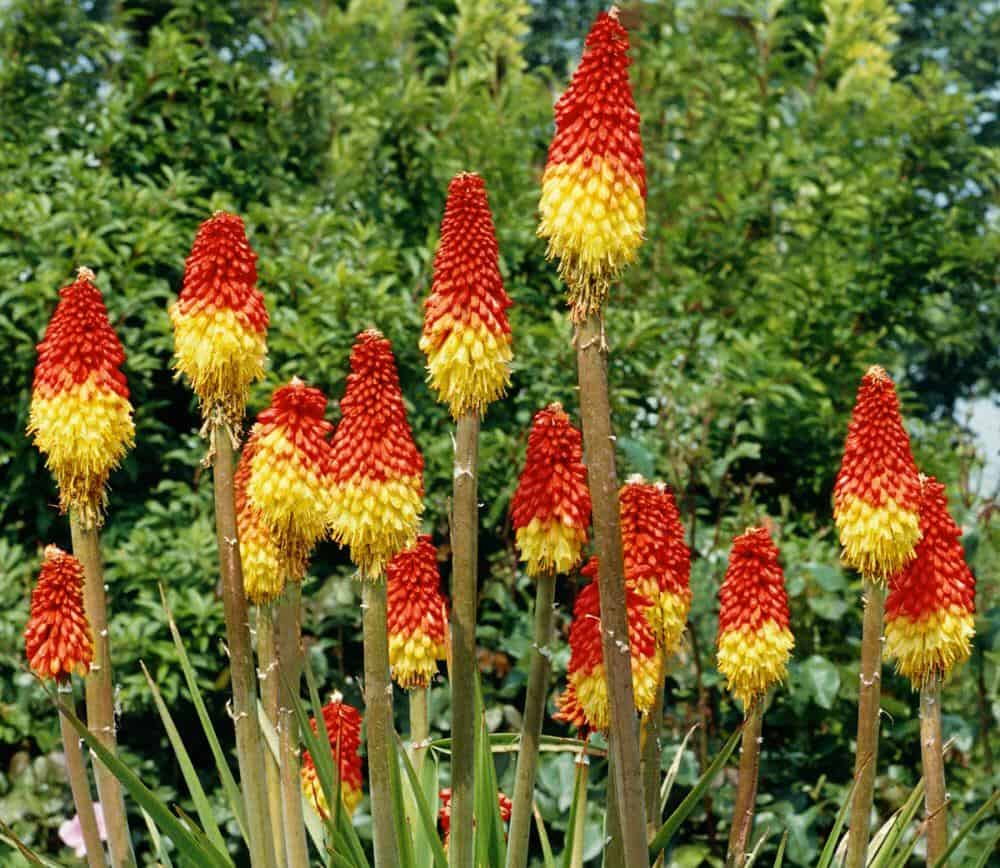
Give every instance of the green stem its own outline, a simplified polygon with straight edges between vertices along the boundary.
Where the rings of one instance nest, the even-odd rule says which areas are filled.
[[[667,671],[666,658],[663,650],[659,648],[657,664],[657,687],[653,706],[643,721],[642,758],[648,841],[652,842],[661,824],[660,807],[661,763],[661,734],[663,718],[665,685]]]
[[[417,687],[408,693],[411,749],[411,762],[415,771],[419,777],[428,747],[430,730],[429,723],[428,700],[429,688]]]
[[[451,531],[452,557],[452,656],[451,677],[452,721],[452,791],[449,857],[452,868],[473,868],[473,816],[476,718],[475,713],[476,642],[475,634],[477,594],[478,529],[477,481],[479,415],[472,411],[462,416],[457,423],[453,476],[453,497]]]
[[[275,632],[275,612],[272,604],[265,604],[257,607],[256,627],[258,672],[262,707],[268,720],[277,730],[279,719],[279,674]],[[278,761],[269,751],[264,751],[265,773],[271,831],[271,836],[278,864],[282,865],[285,851],[283,826],[280,769]]]
[[[570,860],[570,868],[583,868],[584,851],[589,768],[590,762],[585,749],[579,752],[575,765],[574,799],[576,820],[573,831]]]
[[[619,521],[618,485],[616,476],[615,447],[607,380],[607,352],[602,314],[597,313],[588,317],[578,328],[576,341],[585,459],[592,502],[594,534],[599,564],[598,580],[600,599],[603,657],[607,675],[610,718],[609,742],[620,814],[626,868],[649,868],[645,811],[638,732],[629,652],[623,557]]]
[[[516,771],[513,804],[508,836],[507,868],[524,868],[527,864],[534,791],[550,668],[552,629],[556,578],[554,573],[546,572],[539,576],[537,581],[534,624],[534,639]]]
[[[864,581],[865,599],[862,642],[857,739],[854,776],[856,783],[850,812],[848,846],[845,868],[864,868],[867,856],[870,818],[874,797],[874,789],[877,765],[880,705],[880,690],[882,655],[883,593],[881,584],[867,577]]]
[[[760,746],[764,696],[753,703],[746,713],[743,729],[737,793],[734,805],[732,823],[726,864],[727,868],[742,868],[746,858],[746,850],[752,829],[759,774]]]
[[[80,822],[82,835],[86,849],[86,857],[89,868],[105,868],[106,864],[103,847],[96,819],[93,801],[80,743],[80,736],[70,723],[66,715],[60,712],[59,717],[68,777],[75,806]],[[58,692],[63,695],[65,704],[75,710],[72,684],[68,681],[59,685]]]
[[[235,727],[238,763],[247,816],[248,845],[252,868],[276,868],[275,853],[270,837],[270,826],[262,739],[256,707],[257,685],[237,531],[233,478],[234,464],[233,436],[225,422],[218,418],[212,422],[210,430],[217,540],[233,698],[231,713]]]
[[[116,727],[113,690],[113,680],[106,597],[98,531],[95,527],[84,527],[75,514],[71,514],[70,521],[73,551],[83,567],[85,578],[83,593],[85,611],[93,634],[94,646],[93,660],[85,681],[86,706],[88,727],[109,751],[116,752]],[[135,865],[121,785],[115,776],[101,763],[95,760],[95,778],[104,816],[110,858],[113,868],[131,868]]]
[[[299,729],[293,699],[298,696],[303,662],[301,638],[301,582],[290,582],[278,604],[277,623],[277,648],[281,679],[280,702],[278,713],[278,726],[283,820],[287,863],[290,868],[308,868],[309,860],[302,805],[299,753]]]
[[[399,860],[393,809],[390,762],[394,761],[394,746],[392,742],[392,687],[390,677],[388,649],[386,584],[383,577],[376,580],[365,579],[363,585],[363,625],[365,688],[365,718],[372,811],[375,868],[397,868]]]
[[[947,848],[947,797],[945,783],[941,721],[941,679],[936,673],[920,690],[920,729],[922,764],[925,783],[925,802],[927,830],[927,864],[934,864],[943,856]]]
[[[606,844],[602,860],[602,868],[621,868],[625,865],[620,810],[615,771],[615,757],[609,753],[608,762],[608,777],[606,785],[605,825],[604,830]]]

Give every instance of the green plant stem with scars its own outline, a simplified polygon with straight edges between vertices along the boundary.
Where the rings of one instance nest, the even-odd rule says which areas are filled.
[[[552,634],[556,577],[554,572],[543,572],[537,579],[534,621],[534,638],[516,770],[512,811],[508,834],[507,868],[524,868],[527,864],[535,782],[538,764],[539,748],[549,680],[551,651],[549,646]]]
[[[475,715],[476,641],[475,634],[477,593],[478,533],[477,470],[480,420],[477,412],[470,412],[459,418],[457,424],[453,473],[453,496],[451,524],[452,566],[452,601],[451,622],[452,658],[450,671],[452,710],[452,790],[449,859],[451,868],[473,868],[473,822],[476,719]]]
[[[410,748],[411,763],[416,773],[420,774],[428,747],[430,730],[429,725],[428,700],[429,688],[417,686],[408,693],[411,750]]]
[[[882,638],[884,593],[880,583],[870,578],[864,578],[865,601],[862,643],[857,737],[854,775],[856,783],[850,811],[848,845],[845,868],[863,868],[866,860],[869,838],[869,828],[877,766],[880,707],[880,690],[882,659]]]
[[[645,810],[638,731],[632,679],[625,598],[624,566],[620,530],[615,448],[607,380],[607,352],[602,314],[588,316],[578,327],[575,339],[577,355],[585,461],[591,497],[596,552],[599,558],[599,585],[603,654],[607,676],[610,717],[609,747],[614,760],[614,774],[626,868],[648,868]]]
[[[743,727],[739,772],[736,799],[734,804],[726,864],[727,868],[742,868],[746,859],[746,852],[752,829],[759,774],[760,744],[765,697],[758,697],[746,712]]]
[[[59,711],[61,737],[63,742],[67,773],[86,851],[86,857],[89,868],[105,868],[106,864],[103,845],[99,833],[90,786],[78,734],[64,714]],[[72,708],[74,704],[72,683],[67,681],[58,685],[58,692],[63,695],[65,703]]]
[[[590,763],[585,748],[578,754],[575,765],[574,802],[576,806],[576,818],[571,845],[570,868],[582,868],[584,854],[589,768]]]
[[[70,519],[73,552],[83,567],[85,580],[83,589],[84,607],[92,632],[94,644],[93,660],[85,681],[87,726],[108,750],[116,751],[116,733],[112,670],[106,597],[98,531],[95,527],[83,527],[74,513]],[[103,811],[109,852],[112,868],[128,868],[135,865],[121,785],[115,776],[101,763],[94,760],[97,788]]]
[[[399,865],[398,844],[394,819],[390,763],[395,761],[392,712],[392,686],[390,678],[388,646],[386,583],[384,577],[363,579],[363,614],[365,723],[372,811],[375,868],[395,868]]]
[[[927,864],[934,864],[943,856],[947,846],[947,797],[945,783],[940,701],[941,697],[941,678],[935,672],[920,690],[920,730],[922,765],[925,782],[925,795],[927,850]]]
[[[231,715],[234,721],[241,788],[244,798],[247,818],[248,846],[252,868],[277,868],[271,836],[262,736],[257,713],[257,685],[237,531],[233,475],[234,471],[234,449],[233,436],[227,424],[220,417],[212,420],[210,430],[217,540],[219,555],[227,643],[230,662],[232,697]]]
[[[642,722],[642,753],[643,779],[647,826],[647,838],[651,843],[660,826],[661,744],[661,733],[663,717],[665,686],[667,670],[666,656],[661,647],[658,651],[657,670],[657,685],[653,706]]]
[[[257,648],[257,671],[262,706],[265,716],[276,729],[278,725],[279,697],[279,674],[275,629],[275,613],[273,604],[268,603],[257,606],[256,630]],[[266,750],[264,756],[266,783],[272,840],[278,865],[283,864],[285,850],[281,784],[279,760]]]
[[[283,823],[288,868],[308,868],[309,861],[302,805],[298,720],[295,713],[293,698],[298,697],[303,663],[301,636],[301,582],[289,582],[278,603],[277,618],[277,647],[281,685],[278,715],[278,726]]]

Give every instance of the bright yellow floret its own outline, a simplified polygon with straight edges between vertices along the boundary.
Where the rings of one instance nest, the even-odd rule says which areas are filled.
[[[844,561],[867,577],[882,581],[898,572],[914,555],[914,547],[921,537],[918,512],[901,508],[894,500],[889,499],[884,506],[876,507],[859,498],[846,498],[835,516],[844,552]]]
[[[546,573],[565,573],[572,569],[580,560],[581,548],[586,542],[586,530],[557,520],[543,521],[537,518],[531,521],[527,526],[516,529],[516,539],[522,560],[526,562],[526,571],[531,576],[536,576]]]
[[[437,661],[445,659],[445,648],[443,643],[436,642],[424,631],[415,631],[407,635],[397,633],[389,635],[389,659],[393,678],[400,687],[407,690],[428,685],[438,672]]]
[[[747,708],[758,698],[764,695],[771,687],[784,679],[787,673],[787,665],[794,642],[793,633],[770,620],[756,630],[744,627],[727,631],[719,637],[717,655],[718,670],[727,678],[727,689]]]
[[[948,672],[955,665],[968,659],[971,652],[971,641],[975,633],[973,613],[953,606],[948,610],[931,612],[917,621],[901,616],[887,621],[885,625],[885,652],[887,656],[896,658],[896,668],[899,673],[911,679],[915,689],[920,688],[931,676]]]
[[[428,378],[431,386],[441,400],[449,404],[452,415],[456,419],[470,411],[481,411],[490,403],[502,396],[510,382],[511,343],[509,334],[491,331],[482,324],[476,325],[455,324],[450,318],[444,317],[437,321],[432,333],[421,337],[419,344],[428,361]]]

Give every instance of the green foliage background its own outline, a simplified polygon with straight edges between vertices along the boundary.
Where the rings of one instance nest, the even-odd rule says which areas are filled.
[[[166,585],[191,655],[223,721],[226,684],[210,495],[191,392],[170,374],[172,344],[167,313],[198,223],[216,207],[245,216],[272,318],[269,372],[250,402],[259,411],[272,388],[296,374],[339,398],[353,334],[375,324],[394,342],[415,434],[427,460],[427,528],[445,545],[451,423],[425,387],[417,339],[447,182],[460,169],[480,171],[490,191],[512,310],[516,357],[512,389],[487,415],[482,441],[481,646],[491,728],[515,728],[527,670],[532,586],[517,566],[507,514],[532,412],[553,399],[576,407],[570,328],[557,279],[534,232],[538,187],[557,97],[598,4],[588,1],[459,0],[92,2],[11,0],[0,5],[0,462],[0,815],[33,845],[72,861],[54,831],[72,809],[61,777],[55,716],[22,665],[21,633],[42,545],[69,542],[49,475],[24,434],[36,344],[62,287],[80,263],[93,267],[129,356],[126,368],[136,410],[137,448],[112,480],[112,514],[105,535],[122,743],[160,793],[182,799],[137,662],[146,661],[197,753],[208,754],[181,686],[156,588]],[[678,493],[694,552],[692,629],[668,682],[666,764],[690,725],[703,723],[681,765],[687,783],[740,719],[713,670],[716,597],[732,535],[768,514],[779,531],[798,644],[788,686],[778,691],[766,720],[758,829],[790,830],[788,863],[810,865],[850,777],[860,630],[859,581],[840,567],[829,497],[856,385],[867,364],[882,363],[897,377],[919,466],[947,482],[979,585],[977,651],[946,689],[945,731],[956,740],[948,775],[955,823],[997,784],[987,733],[998,721],[997,491],[983,490],[980,460],[955,408],[1000,390],[1000,328],[996,39],[1000,26],[996,3],[859,0],[732,2],[625,3],[649,176],[649,240],[612,300],[607,322],[621,471],[666,479]],[[344,555],[326,545],[305,586],[313,661],[326,685],[359,702],[360,641],[356,593]],[[916,704],[907,684],[886,670],[878,811],[884,818],[919,775]],[[671,865],[720,865],[733,792],[727,778],[687,825]],[[569,756],[544,756],[538,803],[558,846],[571,795]],[[561,582],[559,624],[564,631],[577,579]],[[433,691],[437,731],[447,729],[447,691]],[[602,832],[593,806],[588,853],[597,860]],[[564,646],[554,661],[561,678],[569,654]]]

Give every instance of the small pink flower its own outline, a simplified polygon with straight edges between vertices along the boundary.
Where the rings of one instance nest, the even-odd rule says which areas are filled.
[[[74,814],[72,819],[64,821],[58,829],[59,838],[65,845],[72,848],[77,858],[84,858],[87,854],[86,847],[83,837],[80,818],[78,814]],[[101,802],[94,802],[95,817],[101,841],[106,840],[106,831]]]

